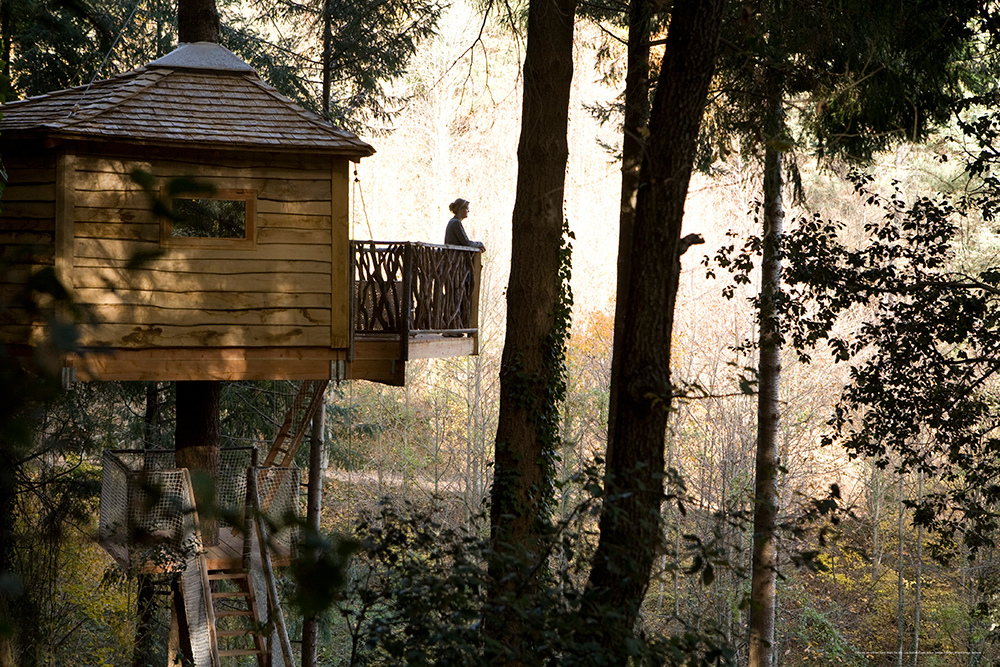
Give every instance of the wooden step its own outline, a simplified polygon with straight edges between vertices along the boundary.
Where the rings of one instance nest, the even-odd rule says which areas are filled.
[[[244,628],[246,629],[228,630],[217,630],[217,637],[236,637],[253,636],[258,630],[251,628]]]
[[[249,575],[244,569],[219,569],[208,571],[208,579],[217,582],[233,582],[225,588],[235,588],[239,590],[215,591],[211,593],[213,611],[216,622],[216,645],[214,649],[219,658],[247,656],[258,656],[258,660],[266,657],[266,640],[258,627],[230,629],[218,628],[218,621],[227,618],[241,618],[248,619],[251,626],[256,626],[255,615],[256,602]],[[232,644],[247,644],[246,639],[252,640],[253,648],[221,648],[220,641]],[[230,601],[228,606],[245,607],[241,609],[220,609],[215,606],[223,603],[223,599]],[[246,621],[226,625],[246,624]],[[240,638],[246,638],[242,641],[232,641]]]
[[[248,598],[250,594],[246,591],[230,591],[226,592],[212,592],[212,599],[238,598]]]
[[[272,466],[285,467],[290,466],[313,416],[322,403],[321,399],[329,382],[328,380],[305,380],[300,383],[295,397],[286,414],[285,419],[262,465],[266,467]]]
[[[263,651],[256,649],[233,649],[229,650],[219,650],[219,657],[235,656],[264,655]]]

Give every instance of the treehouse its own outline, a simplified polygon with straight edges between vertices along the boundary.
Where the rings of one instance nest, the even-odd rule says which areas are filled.
[[[121,566],[133,573],[174,575],[175,646],[199,667],[222,665],[226,657],[255,656],[259,665],[292,664],[274,581],[274,569],[291,561],[294,531],[268,532],[298,510],[299,481],[293,458],[329,380],[362,379],[403,386],[409,359],[477,354],[479,255],[476,249],[407,242],[350,241],[349,234],[349,165],[375,152],[369,144],[299,107],[262,81],[248,65],[218,44],[193,42],[135,71],[92,84],[0,106],[0,150],[9,180],[0,203],[0,343],[19,356],[60,349],[58,321],[74,321],[79,344],[58,360],[69,380],[299,380],[299,390],[279,432],[260,462],[255,450],[223,451],[215,478],[222,518],[199,523],[189,471],[177,465],[172,451],[126,450],[104,452],[99,541]]]
[[[0,314],[0,342],[22,351],[47,343],[45,300],[39,312],[16,305],[37,272],[50,266],[67,289],[71,303],[85,318],[78,324],[80,353],[64,359],[68,375],[80,380],[149,380],[364,379],[395,385],[405,384],[405,364],[409,359],[477,354],[479,253],[469,248],[402,242],[354,242],[349,239],[349,164],[375,152],[370,145],[298,106],[264,83],[250,66],[216,43],[187,44],[142,68],[92,85],[56,92],[0,106],[0,150],[9,179],[2,197],[0,287],[6,307]]]

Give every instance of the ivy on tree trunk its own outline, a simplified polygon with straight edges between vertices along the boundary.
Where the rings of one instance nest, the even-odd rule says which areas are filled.
[[[510,276],[507,291],[507,327],[500,374],[500,402],[491,503],[491,538],[496,556],[489,565],[493,588],[489,593],[494,603],[504,596],[531,595],[537,570],[541,537],[545,534],[553,498],[554,466],[558,444],[558,407],[565,392],[563,361],[570,323],[569,298],[563,288],[568,281],[568,261],[563,242],[564,231],[563,198],[568,150],[567,125],[573,66],[573,32],[576,0],[532,0],[529,7],[527,48],[524,65],[524,87],[516,196],[513,214]],[[514,655],[522,644],[521,631],[512,618],[487,631]],[[520,571],[511,572],[513,562]]]

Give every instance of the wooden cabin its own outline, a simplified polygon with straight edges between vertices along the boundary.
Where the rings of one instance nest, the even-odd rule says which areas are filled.
[[[350,163],[375,153],[370,144],[303,109],[262,81],[252,68],[219,44],[186,44],[140,69],[103,81],[0,106],[0,151],[9,180],[0,202],[0,298],[9,306],[0,311],[0,342],[24,350],[44,344],[52,329],[45,324],[48,305],[42,298],[40,314],[11,303],[27,289],[29,277],[51,266],[83,316],[79,325],[81,354],[66,357],[63,363],[74,379],[133,380],[365,379],[403,385],[408,359],[477,354],[479,254],[471,249],[402,242],[352,242],[349,238]]]

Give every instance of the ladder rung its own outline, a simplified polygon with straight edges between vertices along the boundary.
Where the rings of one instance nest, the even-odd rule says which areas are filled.
[[[213,599],[232,598],[244,598],[249,597],[249,593],[246,591],[233,591],[231,592],[214,592],[211,594]]]
[[[234,649],[230,650],[219,650],[219,657],[235,656],[258,655],[263,655],[263,651],[256,649]]]
[[[213,572],[209,573],[208,578],[211,580],[233,580],[246,579],[248,575],[244,572],[223,572]]]
[[[251,629],[240,629],[238,630],[217,630],[216,634],[219,637],[230,637],[251,636],[255,634],[257,630]]]

